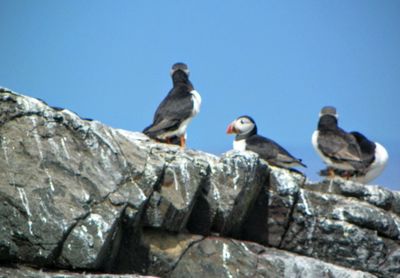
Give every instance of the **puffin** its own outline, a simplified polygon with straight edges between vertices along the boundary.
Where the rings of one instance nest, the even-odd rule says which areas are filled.
[[[154,115],[153,123],[144,129],[143,133],[153,139],[170,144],[179,144],[182,149],[186,146],[186,129],[193,118],[199,113],[201,104],[201,96],[194,88],[189,79],[189,69],[187,65],[183,63],[175,63],[172,67],[170,73],[173,83],[173,87],[168,94],[159,105]]]
[[[366,184],[380,175],[386,166],[389,156],[387,151],[382,145],[377,142],[374,142],[368,139],[366,136],[359,132],[355,131],[350,132],[354,137],[359,145],[361,150],[362,159],[365,168],[364,172],[355,173],[353,180]]]
[[[292,167],[303,166],[301,167],[306,167],[306,165],[302,163],[301,159],[293,157],[290,153],[277,143],[272,140],[257,134],[257,126],[254,120],[249,116],[244,115],[239,117],[229,124],[226,132],[229,134],[236,134],[235,140],[233,142],[233,149],[240,151],[252,151],[258,154],[260,158],[266,161],[271,165],[292,170]]]
[[[335,175],[335,170],[341,171],[344,173],[348,173],[356,171],[363,172],[365,169],[365,164],[362,157],[361,149],[355,137],[351,134],[345,131],[338,126],[338,115],[336,112],[336,108],[332,106],[326,106],[321,109],[317,128],[312,135],[312,145],[324,162],[328,167],[328,176],[332,176]]]

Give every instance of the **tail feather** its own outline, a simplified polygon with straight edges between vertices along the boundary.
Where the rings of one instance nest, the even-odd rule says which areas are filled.
[[[154,125],[150,125],[144,129],[143,130],[142,132],[149,137],[155,139],[157,138],[157,133],[153,131],[151,131],[151,129],[153,126]]]
[[[307,167],[302,161],[302,159],[298,159],[298,163],[305,168],[307,168]]]

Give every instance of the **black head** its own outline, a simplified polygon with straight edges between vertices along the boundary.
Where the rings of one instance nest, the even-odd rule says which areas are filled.
[[[182,71],[184,73],[188,76],[189,76],[189,70],[188,66],[184,63],[179,62],[177,63],[176,63],[172,66],[171,71],[171,76],[173,76],[175,72],[180,71]]]
[[[318,129],[321,130],[329,130],[336,129],[338,125],[338,115],[335,107],[331,106],[326,106],[321,109],[319,116]]]
[[[251,117],[247,115],[243,115],[239,117],[238,116],[237,120],[246,120],[250,122],[255,126],[256,126],[255,120]]]
[[[336,118],[338,118],[338,115],[335,107],[331,106],[326,106],[322,108],[320,112],[320,117],[325,116],[323,115],[327,115],[334,116]]]
[[[240,135],[251,136],[249,135],[257,134],[257,127],[255,121],[249,116],[244,115],[239,117],[232,122],[228,127],[227,132],[229,134],[234,133],[240,136]]]

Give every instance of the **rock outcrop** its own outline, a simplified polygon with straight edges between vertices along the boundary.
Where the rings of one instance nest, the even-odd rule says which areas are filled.
[[[85,273],[96,275],[111,273],[117,277],[148,275],[167,277],[394,277],[400,276],[400,193],[377,187],[340,180],[312,183],[300,174],[269,166],[253,153],[228,152],[219,157],[209,154],[154,142],[140,133],[114,129],[95,121],[82,119],[68,110],[50,107],[42,101],[0,89],[0,273],[38,277],[45,272],[49,277],[63,272],[66,277],[81,276]]]

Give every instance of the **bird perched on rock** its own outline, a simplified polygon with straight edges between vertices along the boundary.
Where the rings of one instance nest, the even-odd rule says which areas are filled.
[[[328,175],[333,176],[336,170],[342,171],[344,173],[350,173],[355,171],[364,172],[365,168],[365,164],[362,157],[361,149],[355,137],[351,134],[345,131],[338,126],[338,116],[336,112],[336,108],[331,106],[326,106],[321,109],[317,130],[312,134],[312,144],[316,151],[328,166]]]
[[[173,83],[173,87],[168,94],[160,104],[156,110],[152,124],[143,130],[143,133],[156,140],[168,143],[174,143],[178,137],[180,147],[185,147],[186,143],[185,135],[189,122],[200,112],[201,98],[198,92],[194,89],[192,84],[189,79],[189,70],[186,64],[182,63],[177,63],[172,66],[171,75]]]
[[[272,165],[288,169],[292,167],[301,166],[306,167],[306,165],[301,162],[301,160],[294,157],[287,151],[277,143],[270,139],[264,137],[257,134],[257,127],[255,122],[250,116],[241,116],[228,125],[227,132],[229,134],[237,134],[233,143],[233,147],[235,150],[242,151],[246,150],[255,152],[263,159]]]
[[[367,183],[380,175],[384,169],[387,163],[389,156],[387,151],[382,145],[377,142],[370,141],[367,137],[359,132],[354,131],[350,133],[355,137],[355,138],[360,147],[362,160],[365,168],[364,172],[356,172],[353,179],[359,182],[363,183]]]

